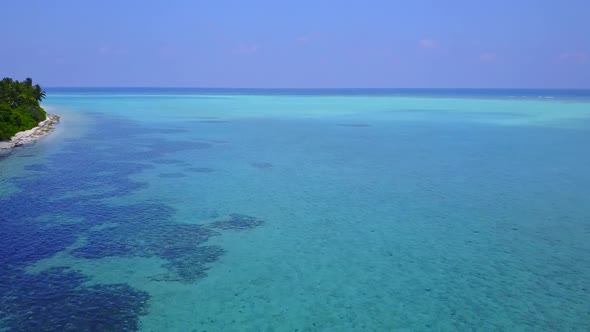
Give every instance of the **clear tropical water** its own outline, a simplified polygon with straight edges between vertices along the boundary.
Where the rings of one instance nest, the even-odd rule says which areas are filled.
[[[51,89],[46,105],[63,118],[56,132],[33,146],[20,149],[0,161],[0,331],[377,331],[448,331],[465,330],[582,331],[590,329],[590,91],[414,90],[307,90]]]

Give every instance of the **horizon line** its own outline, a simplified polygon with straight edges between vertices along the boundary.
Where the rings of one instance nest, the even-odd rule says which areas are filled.
[[[208,87],[186,86],[46,86],[44,87],[53,89],[57,88],[70,89],[100,89],[104,88],[117,89],[221,89],[248,90],[586,90],[590,91],[590,87],[586,88],[580,87],[573,88],[555,87],[544,88],[526,87],[449,87],[445,88],[437,87],[361,87]]]

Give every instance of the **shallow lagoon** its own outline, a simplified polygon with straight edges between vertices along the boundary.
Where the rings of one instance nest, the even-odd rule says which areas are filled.
[[[0,260],[0,326],[7,330],[85,330],[204,331],[238,331],[513,330],[588,330],[590,294],[590,153],[590,104],[585,99],[559,98],[511,98],[507,96],[412,95],[314,94],[180,92],[52,90],[46,103],[63,118],[58,131],[34,146],[20,149],[0,162]]]

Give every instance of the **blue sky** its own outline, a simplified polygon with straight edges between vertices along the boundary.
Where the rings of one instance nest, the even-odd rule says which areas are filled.
[[[330,1],[326,0],[272,1],[261,0],[241,1],[218,0],[210,1],[89,0],[23,1],[0,0],[4,31],[0,53],[0,75],[22,79],[29,76],[46,86],[269,87],[311,88],[316,87],[419,87],[590,88],[590,0],[437,1],[432,0],[400,1]]]

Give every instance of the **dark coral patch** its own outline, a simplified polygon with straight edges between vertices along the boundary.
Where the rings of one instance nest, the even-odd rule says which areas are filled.
[[[189,255],[177,253],[176,250],[165,253],[168,257],[169,262],[163,265],[169,272],[165,274],[150,278],[155,281],[175,281],[185,283],[193,282],[207,275],[208,265],[216,261],[225,253],[224,249],[218,246],[201,246]]]
[[[254,217],[246,215],[240,214],[230,214],[228,218],[218,221],[211,223],[209,227],[224,230],[230,230],[228,229],[237,230],[245,230],[260,226],[263,222]]]
[[[86,244],[72,252],[74,256],[92,259],[114,256],[160,257],[169,261],[164,266],[170,272],[164,275],[154,277],[155,280],[172,280],[188,283],[193,282],[205,276],[209,264],[215,261],[225,252],[222,247],[204,245],[211,236],[221,235],[213,229],[225,230],[229,229],[244,230],[252,228],[263,223],[256,218],[238,214],[232,214],[228,220],[215,222],[208,225],[188,224],[182,224],[171,221],[167,215],[172,211],[165,212],[158,204],[150,207],[137,207],[137,214],[131,217],[124,217],[125,222],[116,227],[111,227],[92,231],[88,234]],[[153,217],[153,212],[165,213],[164,215]]]
[[[138,317],[146,313],[146,303],[149,299],[149,294],[136,290],[125,284],[96,285],[88,287],[82,284],[89,279],[82,274],[63,268],[54,268],[38,274],[23,273],[0,276],[0,310],[3,314],[3,324],[14,331],[135,331],[139,328]]]
[[[0,330],[29,331],[130,331],[138,329],[138,317],[144,314],[148,295],[125,284],[86,286],[87,277],[67,269],[51,269],[39,274],[29,274],[24,271],[25,267],[38,260],[51,257],[84,238],[83,244],[70,252],[74,256],[91,259],[113,256],[134,257],[156,257],[166,260],[167,274],[155,277],[160,280],[173,280],[189,283],[205,276],[210,265],[225,253],[223,248],[206,244],[207,240],[227,228],[195,224],[179,224],[174,219],[174,209],[166,204],[150,202],[135,204],[108,204],[104,199],[111,201],[146,187],[147,183],[135,181],[131,176],[153,168],[153,160],[166,160],[168,154],[212,147],[212,143],[149,138],[143,135],[153,135],[153,128],[143,127],[132,121],[106,118],[90,114],[94,117],[93,126],[83,138],[64,139],[59,153],[52,154],[41,164],[27,166],[29,170],[40,171],[34,176],[13,177],[8,181],[20,190],[7,196],[0,196],[0,267]],[[63,218],[64,214],[76,223],[57,223],[54,218]],[[84,197],[73,195],[72,188],[83,188]]]

